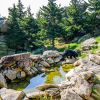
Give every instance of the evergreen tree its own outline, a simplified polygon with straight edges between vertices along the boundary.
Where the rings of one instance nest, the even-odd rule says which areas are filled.
[[[91,28],[90,26],[91,32],[92,33],[90,34],[95,35],[96,31],[96,29],[99,29],[100,27],[99,28],[100,24],[100,18],[98,18],[100,15],[100,0],[89,0],[89,8],[90,20],[91,18],[90,22]]]
[[[18,18],[21,19],[24,17],[25,17],[26,13],[26,11],[24,11],[24,6],[21,1],[22,0],[18,0],[17,10]]]
[[[84,17],[85,19],[84,15],[85,17],[85,12],[87,8],[88,4],[87,6],[87,3],[82,0],[71,0],[71,2],[69,6],[69,7],[66,8],[67,16],[67,18],[64,23],[66,22],[66,25],[65,30],[67,34],[65,35],[67,35],[66,40],[69,41],[74,39],[75,37],[84,35],[85,33],[84,29],[83,28],[84,24],[83,24],[85,20]]]
[[[47,6],[43,6],[40,10],[40,16],[42,20],[45,20],[42,22],[45,22],[41,25],[43,25],[44,30],[46,30],[47,38],[50,39],[52,45],[54,48],[55,43],[54,43],[56,36],[57,38],[58,29],[58,25],[61,18],[59,6],[54,2],[57,0],[48,0],[48,5]]]
[[[21,30],[18,22],[17,9],[15,5],[12,6],[14,7],[9,9],[8,25],[9,27],[8,28],[8,32],[6,36],[6,41],[8,48],[14,49],[16,51],[19,49],[23,49],[25,44],[25,35],[23,31]]]
[[[37,34],[37,33],[39,29],[36,19],[34,19],[32,12],[31,14],[31,9],[29,6],[27,9],[27,15],[24,19],[22,25],[24,31],[25,31],[27,38],[27,47],[26,48],[30,49],[38,47],[39,46],[35,44],[37,44],[36,41],[37,37],[38,39]]]

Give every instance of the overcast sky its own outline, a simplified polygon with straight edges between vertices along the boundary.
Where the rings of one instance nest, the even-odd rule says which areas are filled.
[[[38,12],[39,8],[43,6],[43,5],[47,5],[48,1],[49,0],[21,0],[25,7],[29,6],[30,5],[32,12],[32,13],[36,14]],[[8,8],[13,6],[11,5],[15,3],[16,4],[18,0],[0,0],[1,1],[0,4],[0,15],[2,16],[6,16],[7,18],[8,14]],[[57,4],[61,4],[61,6],[65,6],[69,4],[70,0],[57,0]]]

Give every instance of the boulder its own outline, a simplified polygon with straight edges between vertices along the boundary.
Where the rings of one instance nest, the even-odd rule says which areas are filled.
[[[26,65],[23,69],[23,70],[26,74],[27,75],[31,76],[32,75],[31,68],[31,67]]]
[[[8,79],[12,80],[16,79],[17,71],[15,70],[8,69],[6,74],[5,75]]]
[[[97,46],[97,42],[96,42],[95,38],[91,38],[86,40],[80,45],[82,46],[82,50],[87,51],[85,50],[89,50],[93,47]]]
[[[59,56],[55,58],[54,59],[55,64],[56,63],[60,61],[62,57],[63,56]]]
[[[0,60],[0,63],[4,64],[10,62],[17,61],[29,58],[30,57],[30,53],[22,53],[20,54],[16,54],[2,57]]]
[[[7,87],[7,84],[5,79],[3,75],[2,74],[1,72],[0,75],[0,88],[5,87]]]
[[[53,50],[47,50],[49,51],[44,51],[43,54],[44,57],[57,57],[61,54],[57,51]]]
[[[48,58],[47,57],[46,62],[48,62],[48,64],[54,64],[54,60],[52,58]]]
[[[46,61],[42,61],[39,63],[43,65],[43,67],[50,67],[50,66]]]
[[[59,100],[85,100],[83,99],[76,93],[72,90],[71,90],[66,89],[62,91],[61,94],[61,99]]]
[[[73,89],[75,92],[76,93],[85,99],[88,100],[89,96],[90,97],[92,90],[91,86],[86,80],[82,79],[79,77],[76,78],[76,80],[74,76],[73,80],[74,78],[75,86],[74,85]],[[76,82],[75,83],[75,81],[76,81]]]
[[[3,89],[0,89],[0,94],[2,99],[5,100],[20,100],[22,99],[18,99],[19,95],[20,95],[21,91],[17,91],[12,89],[1,88]]]
[[[95,54],[89,54],[89,60],[94,62],[95,63],[100,65],[100,56]]]

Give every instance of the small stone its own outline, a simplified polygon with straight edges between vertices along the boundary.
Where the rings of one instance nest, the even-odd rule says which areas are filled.
[[[50,65],[45,61],[41,61],[40,64],[41,64],[45,67],[50,67]]]

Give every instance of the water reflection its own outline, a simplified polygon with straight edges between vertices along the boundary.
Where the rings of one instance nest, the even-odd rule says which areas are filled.
[[[60,83],[63,79],[64,81],[64,77],[66,73],[66,72],[63,71],[62,67],[58,67],[60,68],[55,68],[53,72],[50,72],[45,75],[45,73],[43,73],[34,77],[30,80],[30,84],[23,90],[27,92],[32,90],[36,88],[34,87],[36,87],[45,83],[50,84],[55,84]]]
[[[32,90],[36,88],[34,87],[44,84],[45,80],[45,77],[43,77],[44,73],[43,73],[39,75],[38,74],[35,78],[34,76],[30,81],[30,84],[23,90],[26,92],[31,91]]]

